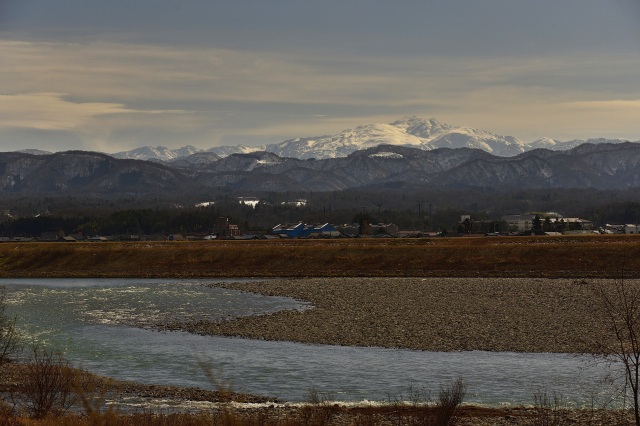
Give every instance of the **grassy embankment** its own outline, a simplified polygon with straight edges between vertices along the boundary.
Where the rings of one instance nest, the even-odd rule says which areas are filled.
[[[613,236],[582,235],[561,237],[496,237],[474,238],[311,240],[251,241],[100,243],[0,243],[0,277],[248,277],[361,276],[459,276],[558,277],[616,277],[623,268],[626,276],[640,276],[640,236]]]

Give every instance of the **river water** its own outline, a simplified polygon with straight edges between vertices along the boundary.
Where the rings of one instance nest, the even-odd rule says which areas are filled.
[[[214,388],[224,386],[234,391],[275,397],[289,401],[306,401],[312,388],[328,399],[343,401],[386,401],[407,400],[425,392],[435,393],[456,378],[462,378],[467,387],[466,402],[496,406],[508,404],[532,404],[535,395],[543,392],[559,394],[569,403],[599,405],[613,394],[618,386],[609,379],[618,371],[589,357],[564,354],[499,353],[476,351],[446,353],[376,348],[363,348],[278,342],[155,331],[152,325],[169,321],[203,318],[217,320],[287,309],[310,309],[308,304],[288,298],[263,296],[207,286],[216,280],[140,279],[0,279],[0,284],[7,289],[7,313],[18,317],[19,327],[28,339],[46,344],[62,352],[74,365],[102,375],[145,383]]]

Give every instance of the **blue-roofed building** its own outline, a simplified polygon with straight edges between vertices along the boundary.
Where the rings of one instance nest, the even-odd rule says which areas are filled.
[[[324,237],[338,236],[339,234],[335,227],[329,223],[321,224],[305,224],[301,222],[290,224],[280,224],[274,227],[271,231],[272,234],[279,235],[283,237],[294,238],[301,238]]]

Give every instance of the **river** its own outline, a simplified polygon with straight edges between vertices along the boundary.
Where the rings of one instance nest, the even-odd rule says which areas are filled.
[[[102,375],[145,383],[215,388],[223,386],[239,392],[276,397],[288,401],[306,401],[312,388],[328,399],[343,401],[384,401],[406,400],[418,393],[436,393],[440,387],[460,377],[467,386],[466,402],[496,406],[533,403],[535,395],[543,392],[560,394],[568,403],[587,404],[603,402],[616,391],[610,379],[612,372],[607,364],[594,362],[590,357],[565,354],[499,353],[476,351],[446,353],[378,348],[347,347],[278,342],[155,331],[153,325],[168,321],[198,319],[223,320],[243,315],[252,315],[286,309],[310,309],[308,304],[288,298],[257,295],[206,285],[219,280],[147,279],[0,279],[0,284],[7,288],[7,313],[18,317],[19,327],[28,340],[40,342],[62,352],[74,365]],[[213,373],[214,381],[205,371]]]

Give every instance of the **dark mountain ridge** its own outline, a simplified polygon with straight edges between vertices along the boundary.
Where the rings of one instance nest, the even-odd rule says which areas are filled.
[[[225,192],[270,191],[335,191],[355,188],[409,184],[432,188],[490,188],[494,190],[553,188],[577,188],[620,189],[640,186],[640,144],[627,142],[614,144],[584,144],[567,151],[537,149],[512,157],[499,157],[482,150],[469,148],[443,148],[427,151],[417,148],[394,145],[381,145],[354,152],[345,157],[314,160],[281,157],[270,152],[254,152],[246,154],[233,154],[223,158],[208,154],[196,153],[194,158],[185,157],[170,163],[116,158],[96,152],[72,151],[41,155],[13,152],[0,153],[0,192],[25,194],[90,194],[94,195],[139,194],[176,195],[195,192],[210,193],[220,190]]]

